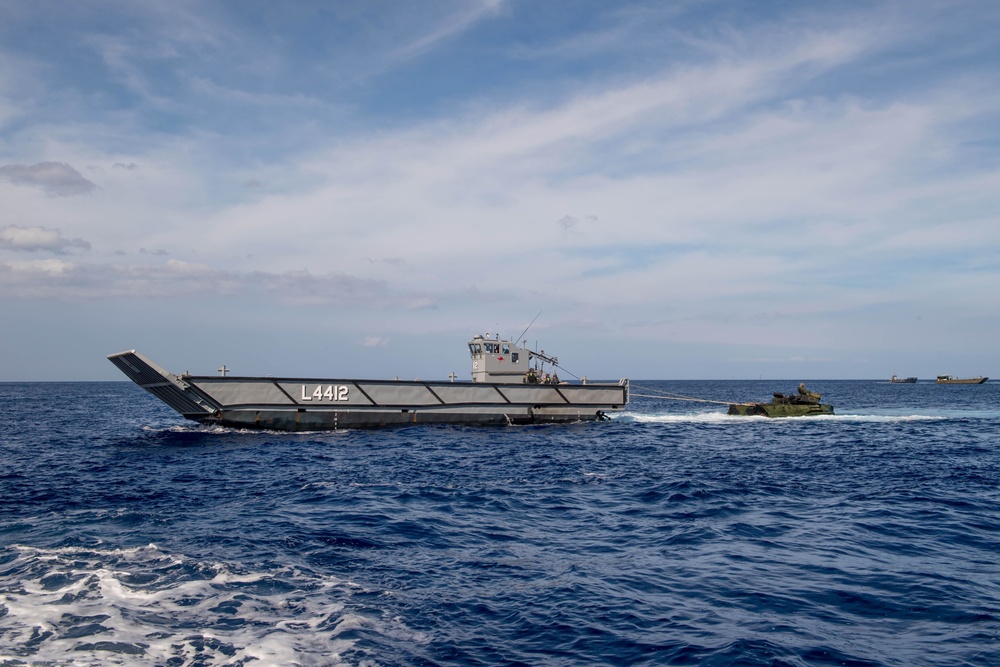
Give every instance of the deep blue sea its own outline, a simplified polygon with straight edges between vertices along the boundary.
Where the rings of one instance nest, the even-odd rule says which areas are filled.
[[[132,383],[0,383],[0,665],[855,665],[1000,665],[1000,382],[978,386],[896,385],[872,381],[815,381],[808,384],[837,408],[836,416],[778,420],[726,416],[722,405],[634,398],[629,411],[606,423],[478,428],[430,426],[299,434],[211,429],[187,422]],[[719,400],[762,400],[798,385],[791,381],[633,382],[633,393],[670,392]]]

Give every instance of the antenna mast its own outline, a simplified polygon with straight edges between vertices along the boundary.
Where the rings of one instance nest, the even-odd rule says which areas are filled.
[[[515,340],[514,345],[516,346],[530,328],[540,315],[542,311],[540,310],[538,314],[534,317],[519,337]]]

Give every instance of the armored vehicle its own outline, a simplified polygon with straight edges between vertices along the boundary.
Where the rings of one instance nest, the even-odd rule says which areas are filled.
[[[833,405],[820,403],[821,394],[809,391],[804,384],[800,384],[796,393],[786,395],[778,392],[774,392],[772,401],[768,403],[746,403],[730,404],[728,411],[728,415],[779,417],[791,417],[813,415],[830,415],[834,413]]]

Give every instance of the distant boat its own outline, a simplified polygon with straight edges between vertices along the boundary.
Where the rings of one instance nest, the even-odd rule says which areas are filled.
[[[937,384],[980,384],[985,383],[988,379],[988,377],[963,378],[958,378],[948,375],[938,375],[936,381]]]
[[[912,377],[900,378],[893,374],[890,380],[890,383],[904,383],[909,384],[917,382],[917,377]]]

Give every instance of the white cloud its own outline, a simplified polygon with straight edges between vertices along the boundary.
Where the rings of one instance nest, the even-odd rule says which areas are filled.
[[[14,280],[21,278],[33,276],[43,276],[50,279],[56,277],[60,277],[65,275],[74,268],[74,264],[58,259],[15,261],[0,263],[0,285],[3,285],[4,268]]]
[[[0,228],[0,249],[31,252],[40,251],[46,251],[63,254],[73,250],[89,250],[91,246],[89,242],[79,238],[71,239],[64,238],[59,230],[42,227],[29,227],[13,225]]]

